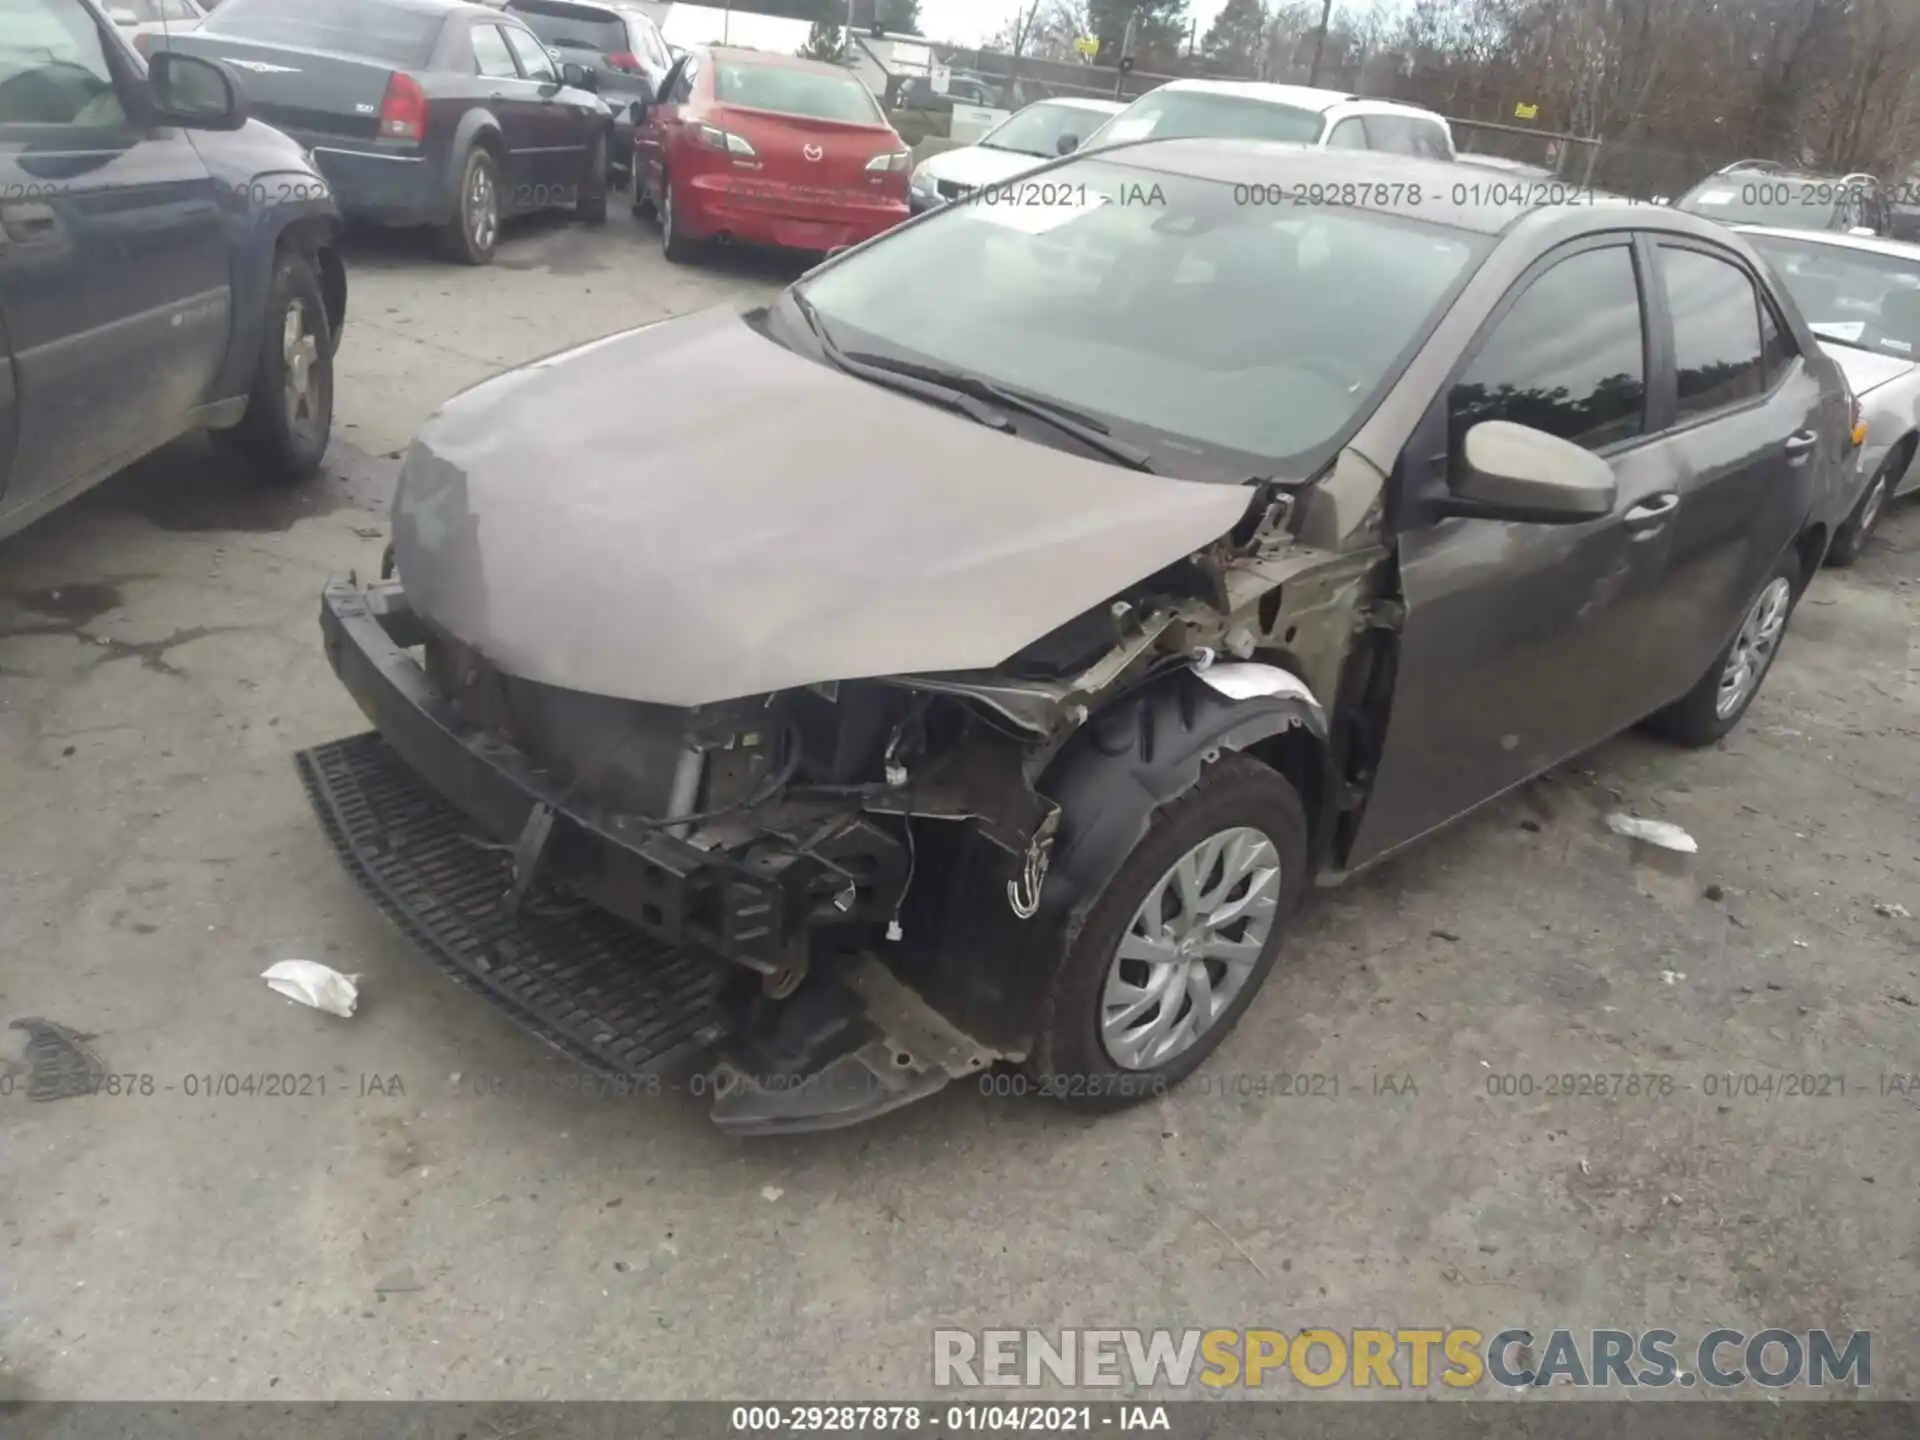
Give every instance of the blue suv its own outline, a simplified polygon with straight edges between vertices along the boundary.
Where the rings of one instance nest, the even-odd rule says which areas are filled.
[[[345,317],[347,284],[337,244],[342,221],[326,182],[295,141],[248,116],[241,82],[233,70],[203,58],[157,53],[150,68],[90,0],[0,0],[0,538],[12,533],[109,475],[196,426],[228,431],[274,479],[301,480],[318,469],[331,431],[334,355]]]

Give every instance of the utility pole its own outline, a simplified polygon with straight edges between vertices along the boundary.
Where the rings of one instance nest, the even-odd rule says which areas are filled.
[[[1329,24],[1333,0],[1323,0],[1322,12],[1316,36],[1307,84],[1311,87],[1317,85],[1323,50]]]
[[[1122,42],[1122,51],[1117,66],[1113,94],[1115,100],[1123,99],[1125,82],[1134,67],[1133,51],[1138,31],[1139,16],[1136,10],[1129,18]]]
[[[843,47],[843,63],[852,63],[855,43],[855,10],[856,0],[847,0],[847,16],[845,36]]]

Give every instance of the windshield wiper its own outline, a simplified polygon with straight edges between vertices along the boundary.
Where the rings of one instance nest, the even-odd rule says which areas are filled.
[[[1147,451],[1111,437],[1110,427],[1101,420],[1052,401],[1017,390],[977,375],[856,351],[845,359],[978,397],[1002,408],[1045,421],[1087,448],[1129,468],[1148,474],[1154,473]]]
[[[872,363],[869,357],[844,353],[820,320],[816,307],[799,290],[792,290],[789,296],[827,360],[840,370],[857,378],[955,410],[988,427],[1007,434],[1016,428],[1006,415],[981,403],[978,397],[959,388],[911,373]]]

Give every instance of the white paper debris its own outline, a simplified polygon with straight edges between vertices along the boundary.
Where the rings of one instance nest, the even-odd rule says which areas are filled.
[[[1876,902],[1873,907],[1877,915],[1889,918],[1907,919],[1912,918],[1906,907],[1898,903]]]
[[[784,1195],[784,1190],[780,1187],[769,1185],[763,1187],[762,1192],[763,1199],[769,1202],[776,1202]]]
[[[1690,854],[1698,853],[1698,845],[1692,836],[1678,826],[1667,822],[1642,818],[1616,812],[1607,816],[1606,824],[1615,833],[1673,851]]]
[[[344,975],[320,963],[302,959],[279,961],[261,974],[273,991],[297,1002],[343,1018],[352,1018],[357,1004],[357,976]]]
[[[1685,973],[1664,968],[1660,973],[1660,977],[1664,983],[1670,986],[1675,985],[1685,978]]]

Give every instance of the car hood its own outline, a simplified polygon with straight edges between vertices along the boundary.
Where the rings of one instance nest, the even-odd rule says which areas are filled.
[[[1017,176],[1049,163],[1048,158],[977,146],[969,146],[943,152],[924,162],[919,173],[929,181],[946,181],[973,188],[994,184]]]
[[[992,668],[1067,621],[1230,530],[1251,500],[1242,487],[1147,476],[1010,436],[807,359],[768,340],[731,309],[719,309],[626,332],[501,375],[458,396],[429,421],[409,450],[393,506],[395,557],[413,609],[508,673],[559,687],[686,707],[807,684],[882,675]]]
[[[1862,397],[1879,386],[1912,372],[1916,362],[1823,340],[1820,347],[1841,369],[1856,397]]]

